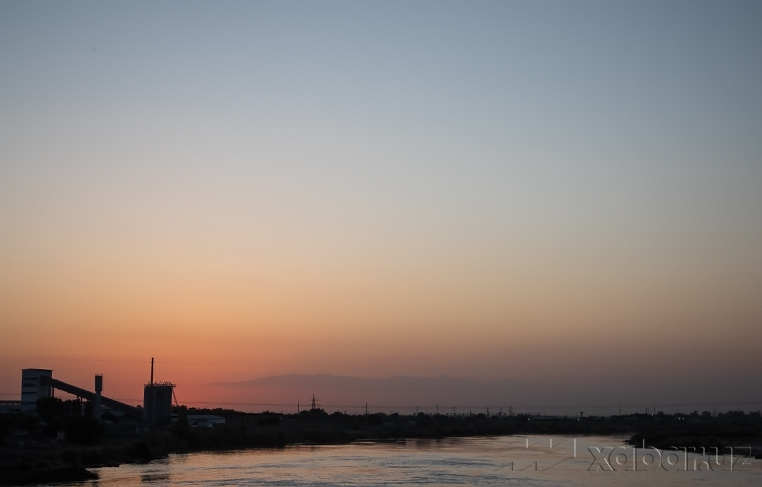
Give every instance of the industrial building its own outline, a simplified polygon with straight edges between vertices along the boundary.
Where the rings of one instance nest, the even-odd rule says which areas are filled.
[[[23,369],[22,374],[21,403],[21,412],[34,412],[36,408],[37,399],[51,397],[52,393],[51,386],[47,383],[47,379],[52,379],[52,370],[42,369]]]
[[[174,384],[167,382],[154,383],[153,378],[153,358],[151,368],[151,380],[144,388],[144,397],[143,408],[135,407],[102,395],[103,385],[103,375],[95,375],[94,392],[53,378],[53,371],[48,369],[22,369],[22,379],[20,411],[26,413],[35,413],[38,399],[54,397],[54,390],[60,390],[91,402],[93,406],[92,411],[93,416],[100,419],[104,408],[114,411],[118,411],[130,418],[143,421],[149,425],[156,426],[163,426],[172,422],[172,407],[174,395]]]
[[[144,395],[143,418],[147,423],[159,426],[165,425],[171,423],[172,412],[173,392],[175,385],[170,383],[150,383],[145,386],[144,391]]]

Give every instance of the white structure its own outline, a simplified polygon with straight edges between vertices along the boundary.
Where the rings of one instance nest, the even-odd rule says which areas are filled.
[[[44,369],[22,369],[22,376],[21,399],[21,412],[36,412],[36,403],[38,399],[51,397],[51,386],[47,383],[42,384],[41,377],[52,378],[52,370]]]
[[[187,421],[190,426],[194,428],[211,428],[217,425],[221,425],[226,423],[225,417],[214,415],[187,415]]]

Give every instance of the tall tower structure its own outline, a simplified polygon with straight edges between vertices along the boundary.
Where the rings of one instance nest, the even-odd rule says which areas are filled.
[[[96,374],[95,377],[95,394],[93,410],[92,415],[97,419],[101,419],[101,405],[103,382],[103,378],[102,374]]]

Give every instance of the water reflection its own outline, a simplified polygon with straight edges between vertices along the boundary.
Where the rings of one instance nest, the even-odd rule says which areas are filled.
[[[141,483],[145,484],[149,484],[159,482],[169,482],[170,478],[170,474],[168,472],[164,473],[146,473],[141,475]]]
[[[604,486],[627,487],[651,483],[655,485],[689,485],[699,482],[706,487],[732,485],[740,487],[762,485],[762,462],[755,462],[749,472],[673,472],[591,471],[590,466],[595,459],[588,452],[589,448],[624,448],[621,439],[609,437],[585,437],[574,439],[559,437],[498,437],[372,442],[327,446],[297,445],[275,450],[250,450],[221,453],[204,453],[184,455],[172,455],[167,459],[147,464],[98,469],[102,480],[78,485],[92,487],[136,487],[148,485],[184,486],[188,485],[217,486],[221,485],[318,487],[339,486],[471,486],[502,487],[506,485],[539,486]]]

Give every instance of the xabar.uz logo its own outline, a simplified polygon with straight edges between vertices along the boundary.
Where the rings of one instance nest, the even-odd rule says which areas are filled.
[[[745,471],[750,464],[751,447],[727,447],[722,450],[718,448],[673,447],[663,450],[643,444],[640,448],[623,446],[613,447],[589,447],[588,450],[594,459],[587,470],[604,471],[657,471],[661,470],[672,471]]]
[[[553,439],[537,441],[531,444],[527,437],[525,446],[527,450],[552,450],[559,455],[555,455],[555,460],[546,462],[530,461],[519,464],[511,462],[506,466],[512,470],[530,470],[541,471],[550,469],[571,461],[580,466],[584,465],[591,471],[746,471],[751,464],[751,447],[708,448],[674,447],[664,450],[644,444],[639,448],[632,446],[599,447],[593,446],[579,452],[576,439],[563,439],[554,443]]]

